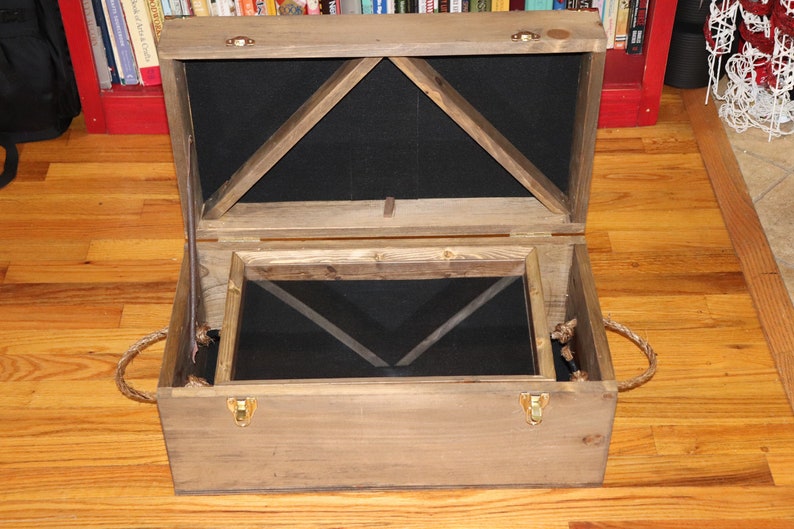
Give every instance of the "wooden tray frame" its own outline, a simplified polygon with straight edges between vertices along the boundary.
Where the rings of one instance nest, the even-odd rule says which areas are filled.
[[[233,383],[238,347],[238,340],[243,318],[242,303],[247,281],[307,280],[338,281],[363,279],[370,280],[422,279],[472,277],[523,277],[528,321],[539,379],[555,381],[556,376],[546,317],[538,257],[534,248],[527,254],[517,251],[512,259],[504,258],[498,261],[453,260],[443,254],[446,249],[429,247],[426,251],[433,259],[420,255],[414,260],[388,260],[388,252],[378,248],[368,255],[332,250],[315,252],[305,255],[299,252],[237,252],[233,253],[223,324],[224,334],[220,344],[214,379],[215,385]],[[381,358],[313,310],[272,284],[270,291],[375,366],[389,367]],[[452,317],[402,358],[395,366],[407,366],[427,348],[500,292],[503,287],[497,283]],[[470,377],[479,380],[480,376]]]

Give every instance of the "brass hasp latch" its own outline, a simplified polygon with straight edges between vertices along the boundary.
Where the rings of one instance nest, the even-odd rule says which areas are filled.
[[[526,422],[531,425],[537,425],[541,423],[543,419],[543,409],[548,403],[550,399],[549,393],[532,394],[530,393],[521,393],[519,397],[520,404],[526,415]]]
[[[252,418],[257,406],[257,400],[253,397],[249,397],[242,399],[231,397],[227,399],[227,407],[232,414],[235,424],[240,427],[245,427],[250,425]]]

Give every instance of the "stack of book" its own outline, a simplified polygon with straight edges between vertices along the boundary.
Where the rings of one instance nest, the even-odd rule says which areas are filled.
[[[95,61],[100,88],[109,90],[113,84],[153,86],[161,84],[156,45],[165,18],[191,16],[263,16],[412,13],[529,10],[593,9],[600,12],[607,35],[607,48],[623,49],[630,54],[641,54],[644,40],[646,14],[649,0],[82,0]]]

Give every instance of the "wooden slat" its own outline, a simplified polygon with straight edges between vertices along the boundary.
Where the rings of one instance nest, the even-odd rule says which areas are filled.
[[[553,213],[569,214],[568,198],[528,159],[513,145],[464,98],[451,86],[425,60],[405,57],[390,57],[391,61],[404,73],[452,119],[462,128],[519,182]]]
[[[313,95],[258,148],[206,202],[204,206],[203,217],[210,219],[218,219],[227,211],[257,182],[340,101],[381,61],[377,58],[364,58],[346,61],[328,80],[321,85]]]
[[[682,90],[682,98],[689,114],[703,161],[707,170],[728,231],[741,264],[749,291],[754,301],[765,336],[777,364],[781,379],[790,403],[794,408],[794,312],[794,308],[768,243],[739,167],[713,103],[705,105],[705,90]]]

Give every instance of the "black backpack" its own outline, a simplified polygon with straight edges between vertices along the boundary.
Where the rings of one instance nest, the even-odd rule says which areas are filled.
[[[0,5],[0,144],[6,151],[4,168],[0,178],[0,189],[16,176],[18,160],[17,143],[43,140],[58,137],[68,128],[72,120],[80,111],[80,102],[57,0],[1,0]]]

